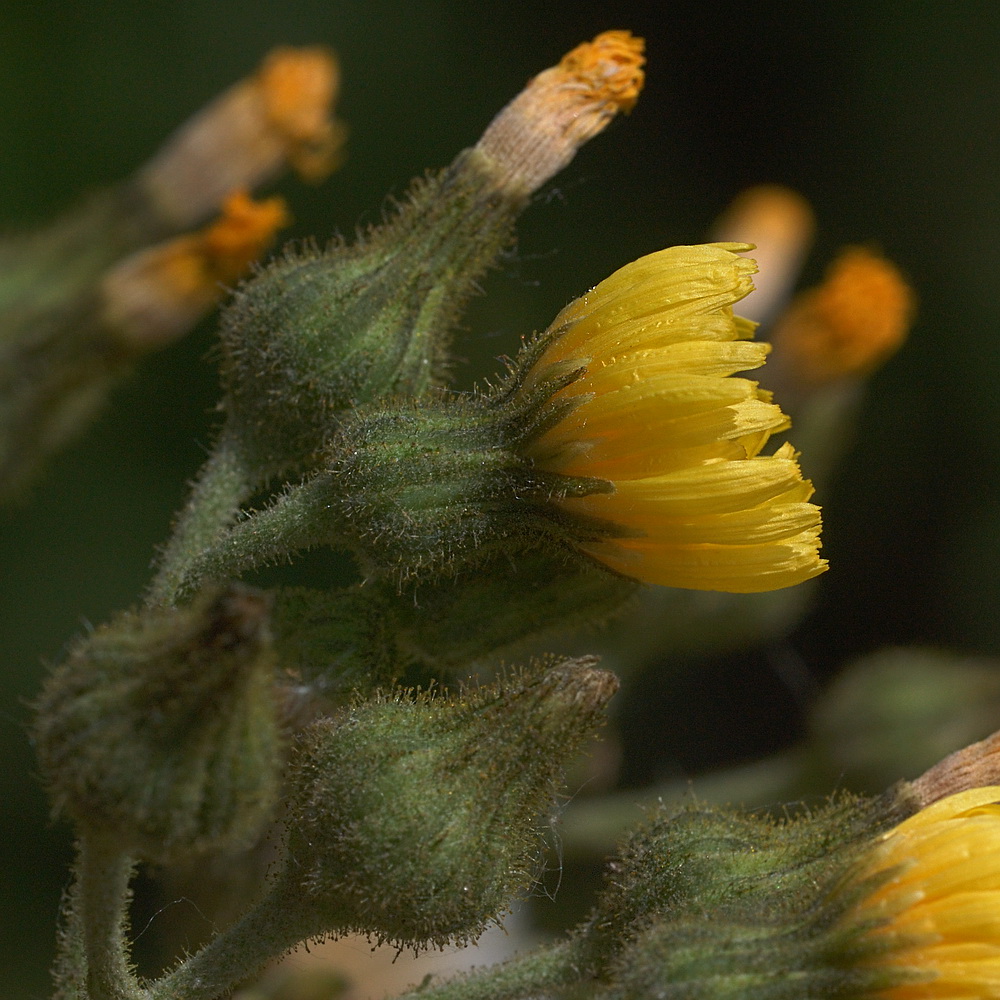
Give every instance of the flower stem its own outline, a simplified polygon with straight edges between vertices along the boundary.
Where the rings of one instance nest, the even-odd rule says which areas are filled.
[[[84,837],[79,844],[78,875],[81,919],[87,959],[87,986],[90,1000],[144,1000],[145,994],[131,970],[126,942],[127,908],[131,896],[129,886],[135,862],[112,845]]]
[[[283,954],[319,932],[309,918],[297,919],[294,905],[283,900],[280,886],[274,889],[234,924],[217,935],[211,942],[169,974],[149,985],[146,1000],[212,1000],[229,995],[236,986],[263,967],[268,961]]]
[[[179,516],[172,536],[160,557],[157,572],[146,596],[147,606],[176,604],[180,596],[183,582],[189,577],[190,568],[237,516],[241,505],[252,493],[254,485],[235,441],[223,432],[215,448],[199,474],[186,504]]]
[[[330,474],[320,474],[293,487],[265,507],[210,538],[205,536],[204,545],[181,564],[169,580],[169,600],[176,601],[188,598],[206,583],[237,578],[250,569],[287,559],[294,553],[344,536],[349,528],[338,506],[332,502],[331,479]]]

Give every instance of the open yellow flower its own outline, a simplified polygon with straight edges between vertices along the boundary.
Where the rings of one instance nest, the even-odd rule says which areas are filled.
[[[553,395],[553,402],[574,401],[558,422],[534,438],[525,452],[544,471],[610,481],[613,491],[554,500],[564,511],[614,525],[618,532],[582,542],[580,548],[612,569],[645,582],[684,588],[738,592],[766,591],[800,583],[827,568],[819,556],[820,508],[807,502],[814,489],[803,477],[790,444],[769,455],[760,453],[771,435],[788,427],[789,420],[754,381],[734,375],[763,365],[769,346],[751,340],[754,324],[733,315],[733,304],[751,291],[756,264],[738,253],[752,248],[741,244],[718,244],[665,249],[627,265],[562,310],[542,340],[544,348],[524,382],[527,391],[559,370],[579,369],[578,375]]]
[[[952,795],[922,810],[884,835],[858,874],[859,880],[872,879],[876,887],[848,917],[852,920],[873,923],[866,939],[879,948],[872,962],[881,967],[899,969],[905,980],[883,992],[889,1000],[940,1000],[955,998],[984,998],[1000,996],[1000,786],[989,786]]]

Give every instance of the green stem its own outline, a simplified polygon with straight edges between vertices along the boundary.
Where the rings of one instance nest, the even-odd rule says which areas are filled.
[[[299,911],[294,902],[285,898],[279,885],[260,901],[238,921],[220,933],[205,947],[169,974],[149,985],[147,1000],[212,1000],[229,995],[237,985],[261,969],[271,959],[278,957],[319,932],[313,922],[308,919],[308,911]]]
[[[130,897],[130,882],[135,867],[132,859],[110,845],[84,837],[79,844],[78,874],[81,922],[87,959],[87,984],[90,1000],[145,1000],[145,995],[130,967],[127,943],[127,910]]]
[[[186,504],[180,514],[171,537],[160,557],[157,572],[146,597],[147,606],[176,604],[181,595],[184,581],[189,578],[191,567],[237,517],[241,505],[252,493],[254,484],[236,442],[223,431],[215,448],[199,474]]]
[[[501,964],[449,979],[440,984],[422,987],[401,996],[397,1000],[515,1000],[526,997],[541,999],[549,991],[570,985],[581,978],[579,944],[575,941],[566,941],[542,948],[526,955]]]
[[[269,505],[233,525],[223,533],[218,533],[188,559],[170,580],[170,600],[177,601],[189,597],[207,583],[237,578],[247,571],[262,565],[286,560],[294,553],[345,535],[349,529],[331,500],[329,476],[321,474],[288,490]]]

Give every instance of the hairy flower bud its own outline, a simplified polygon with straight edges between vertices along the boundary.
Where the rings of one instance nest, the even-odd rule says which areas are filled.
[[[330,512],[341,518],[345,539],[358,552],[363,565],[376,567],[401,580],[423,575],[450,574],[490,556],[546,546],[569,550],[574,536],[552,499],[607,490],[608,484],[590,478],[561,476],[537,468],[523,458],[517,445],[526,416],[482,399],[454,397],[365,415],[350,421],[336,444],[327,481],[330,487]]]
[[[610,865],[607,887],[589,924],[580,932],[588,973],[615,983],[617,996],[637,999],[652,996],[778,1000],[789,996],[864,997],[889,982],[881,970],[865,967],[871,953],[862,936],[866,928],[850,918],[859,895],[845,880],[877,836],[906,815],[906,803],[890,793],[880,799],[843,799],[783,821],[764,816],[701,808],[657,816],[631,839],[619,860]]]
[[[154,1000],[180,996],[204,1000],[226,994],[251,967],[306,940],[355,931],[404,947],[472,940],[505,911],[512,897],[532,884],[539,859],[546,816],[550,812],[564,765],[602,720],[604,707],[617,688],[615,676],[595,668],[593,658],[557,663],[453,699],[426,694],[385,696],[356,706],[341,717],[314,723],[303,735],[292,756],[285,864],[257,905],[198,954],[156,985]]]
[[[242,846],[258,835],[276,800],[280,750],[273,694],[267,600],[258,592],[237,585],[184,609],[125,615],[78,642],[63,665],[53,673],[39,702],[35,734],[41,767],[56,807],[88,835],[109,839],[118,849],[155,861],[164,861],[206,850]]]
[[[321,450],[342,413],[350,407],[389,395],[421,393],[441,377],[445,336],[479,277],[511,239],[514,219],[524,204],[499,193],[471,154],[465,154],[448,170],[419,184],[393,220],[355,245],[285,254],[239,291],[224,315],[222,329],[225,434],[234,439],[259,482],[290,470],[314,468]]]
[[[455,701],[424,696],[413,699],[397,696],[360,705],[342,719],[318,723],[305,735],[293,761],[294,803],[289,821],[289,863],[281,881],[303,893],[320,921],[315,930],[350,929],[404,945],[438,944],[474,938],[505,910],[512,896],[533,884],[542,843],[538,820],[551,808],[563,766],[602,719],[604,705],[618,687],[614,677],[587,661],[565,662],[538,674],[519,677]]]
[[[875,823],[866,830],[842,826],[844,809],[825,810],[776,826],[759,853],[753,839],[734,838],[706,870],[709,880],[727,884],[724,896],[701,892],[696,902],[665,900],[660,912],[650,916],[602,975],[615,983],[615,997],[698,997],[707,1000],[782,1000],[789,997],[822,997],[831,1000],[897,1000],[995,996],[1000,985],[1000,951],[996,930],[997,897],[1000,892],[1000,818],[999,787],[976,788],[937,802],[886,830],[889,813],[871,814],[872,801],[862,808]]]

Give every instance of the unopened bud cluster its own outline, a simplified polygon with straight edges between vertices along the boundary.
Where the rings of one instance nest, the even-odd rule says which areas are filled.
[[[294,745],[291,759],[284,863],[263,899],[232,928],[162,983],[153,998],[217,996],[227,981],[214,979],[222,955],[276,956],[301,941],[354,931],[407,948],[470,941],[506,912],[513,897],[533,885],[564,766],[603,720],[604,708],[618,686],[615,678],[586,659],[551,663],[454,698],[409,692],[375,698],[308,726]]]
[[[238,289],[221,319],[221,429],[159,564],[144,605],[79,640],[45,685],[35,732],[41,767],[56,808],[80,833],[76,921],[98,926],[67,931],[66,981],[86,982],[93,998],[218,1000],[265,962],[304,941],[352,932],[407,948],[472,942],[536,881],[565,766],[599,727],[618,682],[591,659],[553,660],[456,693],[437,690],[444,677],[565,619],[595,623],[640,583],[747,594],[790,587],[821,574],[820,515],[791,443],[765,450],[791,423],[770,393],[748,376],[770,352],[733,308],[753,289],[751,245],[730,242],[668,248],[624,266],[565,307],[489,387],[462,394],[445,388],[450,333],[476,283],[512,241],[515,220],[535,191],[618,113],[632,108],[642,84],[642,41],[616,30],[579,47],[533,81],[448,168],[417,183],[387,221],[351,243],[288,250]],[[894,826],[967,769],[965,758],[877,800],[843,799],[787,820],[697,808],[656,816],[626,846],[591,917],[570,939],[562,972],[502,996],[572,995],[641,1000],[651,996],[758,1000],[869,996],[910,976],[879,961],[900,939],[868,934],[894,852]],[[324,50],[282,51],[181,133],[134,181],[166,218],[201,212],[184,194],[214,138],[240,136],[264,177],[286,159],[308,175],[330,169],[342,134],[327,115],[338,77]],[[158,982],[138,984],[122,944],[132,859],[166,862],[251,844],[280,823],[280,856],[257,904]],[[254,204],[239,192],[227,201],[226,220],[116,269],[103,285],[116,326],[152,340],[175,336],[209,300],[204,286],[236,279],[286,217],[281,202]],[[274,597],[229,580],[317,545],[347,552],[340,588],[284,588]],[[412,666],[437,678],[421,691],[397,687]]]

